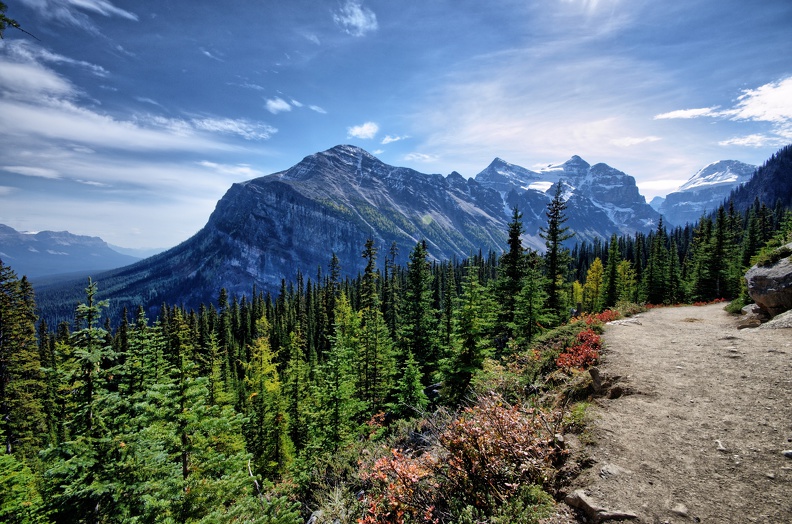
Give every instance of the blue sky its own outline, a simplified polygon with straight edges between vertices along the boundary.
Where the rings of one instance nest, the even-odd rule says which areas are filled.
[[[576,153],[591,163],[604,162],[635,177],[646,199],[671,192],[704,165],[724,158],[759,164],[792,139],[792,3],[788,0],[545,0],[532,2],[521,0],[228,0],[6,0],[9,15],[39,39],[9,28],[0,44],[0,222],[21,230],[62,230],[97,236],[124,247],[170,247],[198,232],[230,184],[286,169],[310,154],[344,143],[359,145],[390,164],[411,167],[425,173],[476,175],[496,157],[529,168],[564,161]]]

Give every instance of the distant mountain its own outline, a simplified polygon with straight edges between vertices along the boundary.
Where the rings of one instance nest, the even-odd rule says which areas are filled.
[[[668,194],[658,209],[668,224],[673,225],[683,226],[687,223],[694,224],[703,214],[713,211],[719,207],[734,189],[747,182],[756,170],[755,166],[732,160],[722,160],[705,166],[695,174],[675,192]]]
[[[544,250],[544,242],[539,236],[539,229],[546,225],[545,209],[552,197],[554,185],[560,182],[564,185],[564,197],[567,201],[566,224],[575,234],[574,241],[591,241],[595,238],[607,238],[614,233],[625,234],[651,230],[660,218],[659,214],[647,204],[644,197],[640,195],[634,178],[603,163],[591,165],[576,155],[561,164],[548,166],[538,171],[531,171],[496,158],[489,166],[474,178],[483,186],[498,191],[508,209],[516,205],[523,213],[523,221],[528,239],[526,243],[537,249]]]
[[[770,207],[774,207],[778,202],[787,209],[792,209],[792,145],[787,145],[774,154],[760,167],[756,171],[753,177],[743,185],[734,189],[729,198],[737,210],[747,209],[756,199]]]
[[[576,156],[565,163],[534,172],[498,159],[473,179],[466,179],[455,172],[447,176],[424,174],[411,169],[387,165],[365,151],[354,146],[339,146],[307,157],[289,169],[232,186],[217,205],[204,228],[179,246],[127,267],[95,276],[102,297],[111,297],[116,306],[141,304],[152,309],[164,303],[194,306],[215,300],[221,286],[231,293],[249,294],[254,287],[277,292],[282,280],[293,281],[299,269],[307,278],[315,278],[318,269],[326,270],[333,252],[338,256],[343,274],[354,276],[365,267],[361,253],[368,237],[374,238],[381,262],[392,244],[398,247],[397,263],[404,263],[417,241],[426,240],[430,256],[437,260],[466,257],[481,250],[504,250],[512,206],[517,205],[524,214],[527,245],[544,248],[538,229],[546,223],[545,211],[552,194],[551,186],[562,179],[569,204],[567,224],[580,235],[575,240],[652,230],[660,216],[640,197],[633,178],[602,163],[592,166]],[[35,290],[42,301],[66,295],[64,288],[48,287]],[[73,293],[79,293],[84,283],[73,284]]]
[[[26,274],[30,279],[50,275],[107,270],[131,264],[140,259],[122,254],[110,248],[108,244],[98,237],[76,235],[65,231],[58,232],[46,231],[35,233],[20,232],[8,226],[0,224],[0,257],[5,265],[10,266],[20,277]]]
[[[649,204],[654,210],[659,212],[660,207],[663,203],[665,201],[665,197],[657,196],[655,196],[649,203]]]
[[[141,259],[150,257],[160,253],[166,250],[168,248],[129,248],[118,246],[111,244],[107,244],[110,248],[119,253]]]

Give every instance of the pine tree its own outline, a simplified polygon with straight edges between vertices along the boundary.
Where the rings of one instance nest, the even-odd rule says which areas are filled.
[[[566,203],[563,199],[562,183],[558,182],[554,195],[546,210],[547,227],[541,229],[540,235],[545,241],[546,248],[545,261],[545,266],[547,278],[547,308],[556,316],[556,322],[560,322],[565,315],[562,294],[562,290],[566,280],[567,267],[569,256],[568,250],[563,247],[563,242],[571,238],[574,234],[568,233],[569,228],[563,225],[567,219],[565,215]]]
[[[28,461],[35,461],[39,450],[46,444],[47,428],[44,407],[47,389],[41,369],[35,326],[35,305],[32,288],[26,278],[18,279],[12,269],[0,263],[0,432],[4,434],[3,446],[6,452]]]
[[[496,286],[496,293],[499,306],[497,318],[496,334],[497,344],[500,348],[504,347],[508,339],[513,337],[514,333],[510,326],[513,324],[517,297],[523,286],[523,281],[526,271],[526,264],[525,251],[522,245],[521,237],[523,233],[522,215],[515,206],[512,212],[512,220],[509,225],[508,236],[508,249],[501,257],[498,269],[498,278]]]
[[[662,304],[667,301],[669,256],[667,245],[667,234],[661,218],[651,242],[650,251],[643,277],[642,285],[644,298],[651,304]]]
[[[481,366],[485,358],[492,354],[491,342],[488,336],[494,320],[495,307],[489,296],[479,284],[478,267],[468,265],[462,287],[463,291],[455,312],[455,333],[449,357],[444,360],[442,372],[444,379],[441,393],[448,403],[455,404],[465,395],[473,375]]]
[[[611,237],[608,252],[604,278],[603,301],[602,303],[603,307],[608,308],[615,306],[618,300],[618,267],[622,260],[621,254],[619,248],[617,235],[613,234]]]
[[[413,354],[418,361],[425,385],[431,381],[439,360],[438,348],[436,342],[436,329],[432,304],[432,277],[427,257],[426,243],[422,241],[417,243],[409,257],[401,334],[403,359],[409,353]]]
[[[530,251],[526,257],[526,271],[521,288],[516,298],[514,320],[512,327],[516,340],[523,346],[530,344],[534,337],[542,331],[543,327],[548,325],[552,321],[553,315],[547,309],[547,283],[542,271],[542,258],[534,251]]]

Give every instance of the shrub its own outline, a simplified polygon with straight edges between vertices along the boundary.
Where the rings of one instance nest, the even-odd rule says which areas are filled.
[[[601,347],[601,337],[590,328],[579,333],[575,344],[559,355],[555,362],[558,368],[568,371],[572,369],[584,369],[596,363]]]

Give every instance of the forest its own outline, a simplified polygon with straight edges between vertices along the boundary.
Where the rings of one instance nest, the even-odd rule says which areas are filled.
[[[31,282],[0,262],[0,519],[7,523],[211,522],[289,523],[534,522],[547,511],[566,476],[563,434],[579,425],[585,408],[584,369],[597,361],[603,323],[646,307],[730,299],[737,310],[746,302],[743,274],[760,256],[792,238],[792,213],[782,204],[768,206],[757,199],[742,212],[727,204],[693,225],[668,230],[661,221],[653,232],[573,244],[559,187],[546,210],[545,253],[523,248],[521,214],[514,208],[504,253],[474,253],[466,260],[431,262],[424,242],[417,242],[405,267],[394,264],[395,251],[380,253],[371,238],[361,249],[366,269],[355,278],[342,278],[338,260],[330,253],[326,271],[283,283],[277,296],[253,290],[250,296],[231,296],[219,288],[217,302],[192,309],[164,303],[155,319],[140,309],[110,319],[97,295],[101,282],[87,281],[84,302],[76,308],[73,322],[50,326],[40,318]]]

